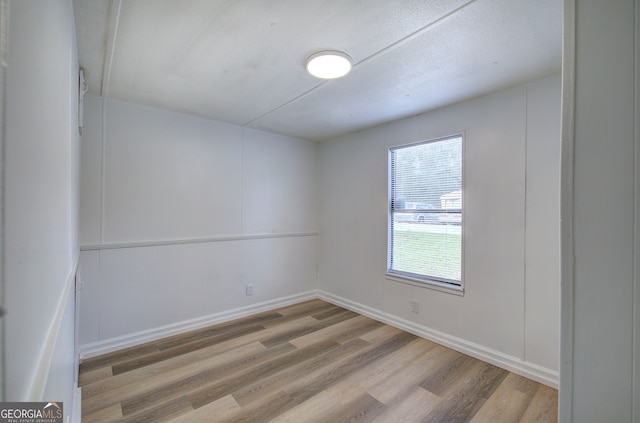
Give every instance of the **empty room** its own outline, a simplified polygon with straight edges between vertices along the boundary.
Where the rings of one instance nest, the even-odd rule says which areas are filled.
[[[217,0],[0,0],[1,178],[2,418],[28,415],[26,407],[56,408],[59,422],[636,422],[640,421],[640,293],[636,269],[638,238],[638,76],[640,1],[534,0],[369,1]]]

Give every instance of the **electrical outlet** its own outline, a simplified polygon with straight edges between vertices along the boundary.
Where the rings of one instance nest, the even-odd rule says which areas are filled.
[[[252,284],[247,284],[245,288],[246,296],[250,296],[253,295],[253,290],[254,288]]]
[[[414,313],[419,313],[419,302],[416,300],[412,300],[411,303],[411,311]]]

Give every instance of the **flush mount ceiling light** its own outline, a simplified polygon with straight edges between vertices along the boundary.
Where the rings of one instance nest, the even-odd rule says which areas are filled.
[[[323,79],[335,79],[346,75],[352,69],[351,59],[347,54],[337,51],[321,51],[312,55],[307,59],[306,66],[308,72],[314,76]]]

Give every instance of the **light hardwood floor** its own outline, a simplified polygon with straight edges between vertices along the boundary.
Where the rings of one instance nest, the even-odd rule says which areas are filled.
[[[556,390],[321,300],[305,302],[157,341],[83,361],[80,366],[80,384],[82,388],[82,422],[279,422],[312,423],[368,422],[385,423],[414,422],[557,422],[557,394]]]

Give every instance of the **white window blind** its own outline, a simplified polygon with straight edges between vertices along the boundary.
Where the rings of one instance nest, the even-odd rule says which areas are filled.
[[[462,281],[462,223],[463,219],[462,188],[462,136],[454,136],[390,149],[389,156],[390,193],[389,198],[389,240],[388,273],[403,276],[422,281],[460,286]]]

